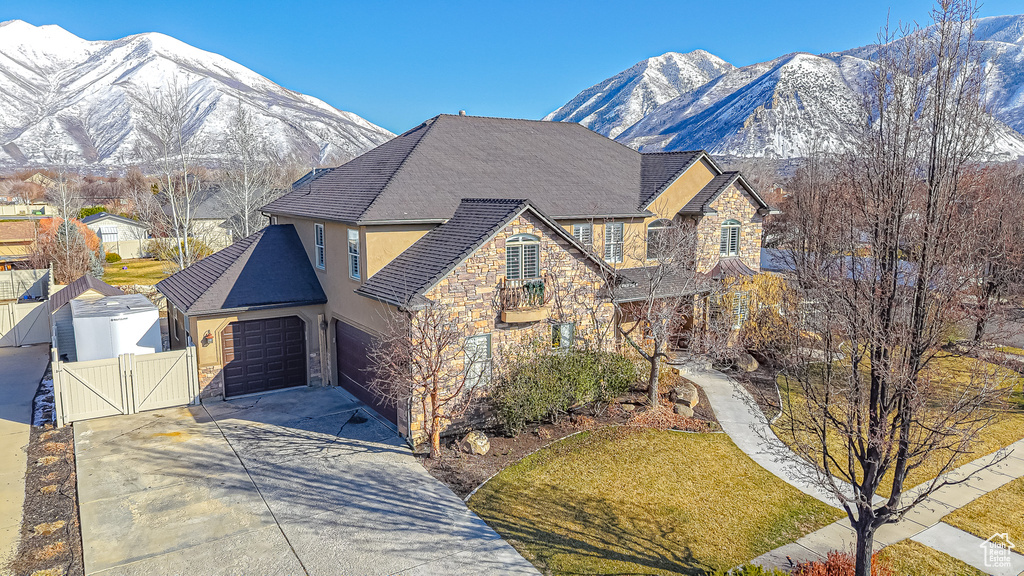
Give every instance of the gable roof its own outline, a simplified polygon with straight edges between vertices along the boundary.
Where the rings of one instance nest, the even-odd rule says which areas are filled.
[[[709,205],[716,199],[731,185],[738,182],[740,186],[757,205],[759,210],[772,210],[743,178],[739,171],[729,171],[717,175],[700,190],[679,212],[684,213],[694,213],[701,214],[714,213],[715,211]]]
[[[527,198],[539,209],[555,218],[622,217],[647,215],[644,205],[701,153],[693,152],[643,154],[574,123],[465,116],[439,115],[339,167],[304,176],[294,185],[293,191],[263,207],[265,212],[364,224],[403,221],[443,222],[455,212],[463,198]]]
[[[177,308],[187,314],[201,314],[231,311],[272,308],[324,303],[327,299],[297,233],[291,224],[269,226],[194,264],[159,282],[156,286]]]
[[[427,302],[423,295],[515,218],[528,211],[538,217],[549,229],[569,242],[597,266],[608,269],[602,260],[595,258],[566,231],[533,205],[531,201],[523,199],[463,199],[450,220],[429,232],[367,280],[355,293],[401,307],[414,306]]]
[[[80,296],[89,290],[93,290],[105,296],[111,296],[124,295],[123,291],[115,287],[105,283],[91,275],[86,274],[70,283],[48,299],[48,308],[50,313],[53,314],[70,301]]]
[[[108,219],[140,228],[146,228],[145,225],[138,221],[118,215],[101,212],[86,217],[81,220],[81,222],[88,225],[99,221]]]
[[[699,150],[695,151],[648,153],[642,153],[640,202],[639,207],[645,209],[673,182],[683,173],[700,159],[707,156],[705,152]]]
[[[36,236],[36,228],[35,220],[27,219],[29,220],[23,220],[0,222],[0,242],[21,242],[34,240]]]

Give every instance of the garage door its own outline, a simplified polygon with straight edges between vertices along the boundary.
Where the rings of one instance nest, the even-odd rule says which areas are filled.
[[[265,391],[306,384],[306,362],[305,323],[296,316],[276,318],[231,322],[222,334],[222,349],[224,364],[225,395],[230,396]]]
[[[336,338],[340,385],[392,422],[397,424],[397,409],[395,405],[390,405],[382,398],[375,394],[369,389],[368,384],[372,379],[370,368],[370,354],[373,348],[373,339],[370,334],[343,322],[338,321],[336,325]]]

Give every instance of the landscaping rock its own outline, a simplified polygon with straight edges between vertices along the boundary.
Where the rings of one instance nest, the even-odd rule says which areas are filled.
[[[681,415],[685,417],[692,418],[694,415],[692,408],[684,404],[675,404],[674,408],[675,414]]]
[[[483,432],[477,431],[471,431],[459,442],[459,448],[467,453],[479,455],[486,455],[490,449],[490,443],[487,437]]]
[[[736,365],[741,371],[748,372],[752,372],[758,369],[759,365],[752,355],[743,352],[736,360]]]
[[[692,382],[684,381],[673,388],[670,392],[670,400],[677,404],[684,404],[688,407],[691,408],[697,405],[699,400],[699,394],[695,385]]]
[[[636,407],[634,404],[627,404],[623,403],[625,404],[620,404],[620,408],[621,408],[625,411],[630,412],[635,411]]]
[[[37,536],[47,536],[63,528],[66,524],[66,522],[62,520],[52,522],[37,524],[31,531]]]

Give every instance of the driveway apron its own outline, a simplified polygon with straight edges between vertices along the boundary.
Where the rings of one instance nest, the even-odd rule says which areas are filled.
[[[358,574],[537,574],[536,570],[471,511],[449,489],[426,472],[392,428],[352,396],[338,388],[301,388],[225,402],[75,423],[86,574]]]

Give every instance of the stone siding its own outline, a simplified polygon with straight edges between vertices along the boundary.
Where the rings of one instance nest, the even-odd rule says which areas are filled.
[[[741,222],[741,227],[738,256],[742,262],[756,272],[760,272],[760,254],[762,239],[762,216],[758,214],[756,204],[735,183],[728,188],[709,206],[718,212],[702,217],[698,223],[698,232],[701,246],[700,269],[705,272],[713,268],[720,258],[721,227],[723,222],[732,219]]]

